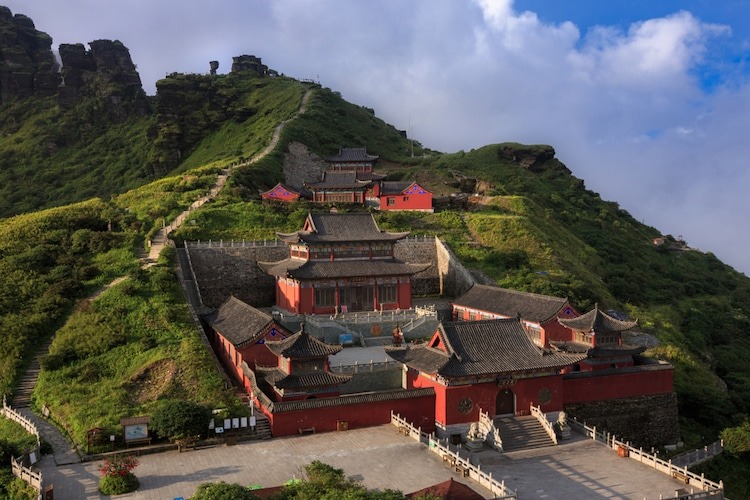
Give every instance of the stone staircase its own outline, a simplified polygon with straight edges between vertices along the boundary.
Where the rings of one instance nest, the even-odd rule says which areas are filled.
[[[259,439],[263,440],[272,438],[270,422],[269,422],[268,418],[259,411],[256,411],[255,414],[256,420],[255,435],[255,439]]]
[[[498,417],[494,419],[494,424],[499,431],[502,442],[503,451],[506,452],[554,446],[555,444],[537,419],[533,416],[524,416],[520,417]]]
[[[47,354],[53,338],[50,338],[38,347],[37,354],[31,362],[19,382],[13,396],[12,405],[15,409],[29,408],[31,405],[31,397],[41,369],[40,364],[40,358]]]

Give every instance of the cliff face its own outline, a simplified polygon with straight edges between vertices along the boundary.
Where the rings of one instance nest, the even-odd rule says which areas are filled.
[[[59,49],[62,65],[60,69],[51,48],[53,40],[49,35],[36,29],[32,20],[21,14],[13,15],[7,7],[0,6],[0,105],[16,99],[23,99],[34,96],[59,95],[60,104],[65,108],[71,108],[87,96],[103,100],[105,109],[114,121],[123,121],[132,114],[145,115],[148,111],[148,102],[139,77],[128,50],[120,41],[96,40],[90,43],[90,50],[86,50],[83,44],[62,44]]]
[[[60,88],[60,104],[64,107],[72,107],[84,97],[92,96],[105,101],[107,110],[115,121],[123,121],[132,113],[143,115],[149,112],[148,102],[138,74],[130,56],[129,50],[118,40],[94,40],[89,45],[91,49],[87,51],[83,44],[61,44],[59,50],[62,66],[62,76],[63,84]]]
[[[26,98],[36,95],[53,95],[58,89],[61,79],[58,71],[58,67],[51,49],[52,40],[50,36],[36,29],[32,20],[26,16],[19,14],[13,15],[7,7],[0,6],[0,105],[18,98]]]

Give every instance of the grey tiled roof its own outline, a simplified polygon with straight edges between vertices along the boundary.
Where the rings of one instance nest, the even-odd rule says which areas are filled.
[[[420,194],[431,193],[425,189],[425,188],[413,181],[385,181],[381,183],[381,195],[394,195],[403,194],[407,195],[412,194]],[[413,186],[415,186],[412,189],[408,189]]]
[[[258,262],[259,266],[267,273],[276,276],[284,277],[288,276],[299,279],[329,279],[351,277],[395,276],[412,275],[428,269],[432,264],[417,264],[405,263],[396,259],[380,260],[339,260],[319,262],[302,260],[297,258],[289,258],[278,262]]]
[[[616,319],[600,310],[597,303],[594,309],[576,318],[565,319],[561,318],[557,320],[565,327],[580,331],[599,333],[617,333],[632,329],[639,323],[637,321],[625,321]]]
[[[300,359],[317,358],[335,354],[342,350],[342,346],[328,344],[311,336],[305,332],[299,332],[287,338],[279,341],[266,341],[265,345],[276,355],[285,357],[291,359]]]
[[[429,347],[386,348],[386,352],[396,360],[421,371],[447,377],[478,376],[535,370],[561,368],[578,362],[587,356],[580,354],[561,354],[543,350],[534,345],[517,318],[492,320],[448,323],[439,325],[438,333],[448,352],[442,352],[438,349]]]
[[[309,182],[304,184],[311,190],[323,189],[366,189],[371,183],[370,179],[361,179],[356,172],[350,171],[325,171],[322,180],[318,182]]]
[[[381,183],[381,194],[385,195],[390,194],[399,194],[410,186],[413,183],[409,181],[385,181]]]
[[[520,317],[525,320],[543,323],[555,317],[564,307],[569,306],[567,299],[513,290],[492,286],[475,284],[472,288],[452,303],[455,305],[495,313],[509,317]]]
[[[326,158],[326,161],[331,162],[372,162],[378,159],[380,156],[371,155],[366,152],[366,148],[341,148],[337,155],[331,156]]]
[[[256,342],[273,320],[271,316],[251,306],[232,296],[224,302],[221,306],[204,317],[211,327],[236,346],[240,346],[249,342]],[[278,330],[288,333],[283,327],[277,326]]]
[[[294,374],[287,374],[276,368],[271,369],[265,368],[258,368],[257,371],[272,385],[281,389],[297,389],[322,387],[339,385],[347,382],[354,376],[350,374],[337,374],[324,371],[308,373]]]
[[[646,350],[647,346],[619,345],[610,345],[591,347],[590,345],[578,342],[568,341],[551,341],[550,343],[555,347],[564,352],[585,353],[591,358],[634,355],[640,354]]]
[[[380,230],[372,214],[364,213],[324,213],[314,214],[310,213],[307,220],[311,223],[313,230],[309,231],[297,231],[293,233],[276,233],[280,239],[287,242],[296,242],[301,240],[308,243],[351,242],[371,242],[396,241],[408,236],[409,232],[397,233],[392,233]]]

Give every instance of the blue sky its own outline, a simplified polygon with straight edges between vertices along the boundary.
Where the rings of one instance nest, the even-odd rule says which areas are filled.
[[[552,144],[561,160],[591,188],[665,234],[680,235],[692,246],[711,253],[750,275],[750,233],[747,220],[750,215],[750,140],[750,0],[577,0],[573,2],[546,0],[199,0],[130,0],[124,3],[95,0],[5,0],[12,12],[29,15],[39,29],[52,35],[55,44],[86,42],[101,38],[119,39],[128,47],[149,95],[154,93],[154,82],[172,71],[208,73],[208,60],[220,61],[219,73],[229,71],[232,55],[255,54],[276,71],[298,78],[315,78],[356,104],[373,108],[378,116],[400,129],[410,128],[413,136],[427,146],[447,153],[505,141]]]

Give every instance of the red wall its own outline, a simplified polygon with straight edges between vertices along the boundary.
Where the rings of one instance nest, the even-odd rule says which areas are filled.
[[[423,211],[432,210],[432,193],[427,193],[422,195],[417,194],[403,195],[380,195],[380,210],[384,211],[405,210],[419,210]],[[394,203],[392,205],[388,205],[388,198],[394,199]],[[404,201],[405,197],[409,200]]]
[[[635,370],[617,374],[604,374],[593,376],[584,376],[568,375],[563,378],[564,404],[594,401],[599,401],[646,395],[664,394],[673,392],[673,368],[658,370]]]
[[[431,432],[435,431],[434,416],[435,400],[433,395],[413,398],[376,402],[372,402],[300,411],[267,414],[271,422],[273,437],[293,435],[298,435],[300,428],[315,428],[316,432],[337,431],[337,420],[347,421],[349,429],[362,428],[389,423],[391,418],[391,411],[399,414],[405,419],[426,432]]]

